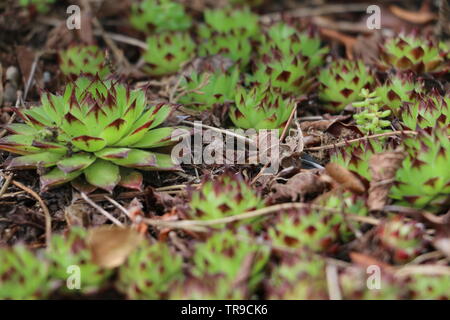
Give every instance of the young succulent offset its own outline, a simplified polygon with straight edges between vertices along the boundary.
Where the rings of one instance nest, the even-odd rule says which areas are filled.
[[[371,73],[366,67],[362,61],[353,61],[342,59],[333,61],[329,66],[321,71],[319,75],[320,88],[319,91],[319,98],[324,104],[325,109],[332,112],[341,112],[348,104],[362,100],[360,93],[363,88],[369,89],[374,81],[374,79]]]
[[[423,130],[416,136],[405,139],[403,143],[405,149],[406,155],[401,167],[396,171],[396,180],[390,191],[390,197],[395,200],[397,204],[404,205],[415,208],[428,210],[434,212],[448,210],[448,197],[450,193],[450,170],[447,169],[450,162],[450,142],[447,129],[436,128],[428,131]]]
[[[266,281],[265,287],[267,294],[266,298],[272,300],[320,300],[328,299],[327,281],[325,269],[326,265],[325,260],[319,256],[315,256],[307,251],[302,251],[295,254],[287,254],[282,259],[280,263],[274,266],[271,274]]]
[[[106,62],[106,58],[104,53],[98,46],[74,45],[65,50],[60,52],[59,57],[61,72],[70,79],[74,79],[82,74],[92,75],[93,76],[97,75],[103,79],[110,74],[110,70]]]
[[[143,56],[146,63],[144,66],[144,71],[153,76],[159,76],[173,74],[180,70],[181,66],[192,58],[195,50],[195,44],[191,37],[188,33],[176,32],[164,32],[166,33],[156,34],[147,38],[147,44],[148,48],[145,52]]]
[[[425,226],[413,220],[408,220],[400,216],[395,216],[389,218],[377,228],[377,235],[383,247],[392,253],[393,260],[398,263],[406,263],[413,259],[423,252],[424,252],[426,244],[424,240],[425,232]]]
[[[192,272],[195,276],[202,277],[209,275],[221,275],[229,281],[235,281],[241,272],[244,263],[251,261],[248,272],[247,279],[248,288],[251,292],[255,287],[263,278],[263,269],[267,262],[269,255],[269,248],[255,243],[255,240],[245,232],[237,232],[227,229],[213,233],[205,242],[196,245],[194,254],[192,258],[193,267]]]
[[[450,275],[447,274],[439,275],[413,274],[409,280],[408,287],[411,293],[411,298],[419,300],[450,300]]]
[[[50,264],[49,271],[49,277],[53,280],[59,281],[63,290],[65,290],[69,267],[74,266],[78,267],[81,275],[80,280],[80,290],[85,293],[90,293],[101,289],[111,274],[111,271],[101,268],[93,263],[91,252],[86,241],[87,235],[87,231],[79,227],[73,228],[64,235],[56,235],[52,236],[51,245],[50,250],[46,253],[46,257]]]
[[[134,28],[147,33],[152,32],[177,31],[184,31],[190,28],[192,24],[192,20],[190,16],[186,14],[184,6],[176,1],[170,0],[141,0],[133,2],[131,9],[130,21]]]
[[[9,169],[46,168],[55,167],[50,171],[41,175],[41,189],[45,189],[68,182],[83,174],[91,185],[111,192],[117,184],[136,189],[141,189],[142,175],[134,169],[149,170],[173,170],[179,168],[173,164],[169,155],[145,151],[143,149],[172,145],[171,136],[175,128],[157,128],[168,116],[172,109],[168,104],[161,104],[147,108],[144,91],[132,90],[121,84],[110,81],[102,81],[97,78],[80,77],[74,82],[68,84],[63,95],[43,94],[41,98],[42,105],[25,110],[16,110],[20,117],[24,120],[24,124],[19,123],[9,124],[6,129],[12,134],[0,139],[0,149],[22,155],[11,160],[8,166]]]
[[[246,183],[240,175],[225,174],[203,183],[198,191],[193,191],[191,197],[189,205],[190,207],[188,215],[192,219],[208,220],[221,218],[238,214],[244,213],[248,211],[259,209],[264,206],[264,202],[260,196]]]
[[[383,133],[389,130],[383,128],[389,127],[392,123],[388,120],[384,120],[382,119],[388,117],[392,114],[390,110],[381,110],[381,98],[377,96],[376,92],[370,92],[366,89],[362,89],[360,96],[365,99],[360,102],[353,103],[353,106],[359,109],[361,108],[361,111],[353,115],[354,120],[355,119],[356,123],[361,131],[366,134],[376,134]]]
[[[180,87],[186,92],[178,101],[178,102],[201,111],[212,108],[213,106],[234,100],[235,91],[239,78],[239,68],[233,68],[232,70],[226,71],[205,72],[201,73],[193,72],[188,76],[185,76],[180,83]]]
[[[19,2],[20,6],[29,8],[30,9],[35,10],[39,13],[44,14],[50,11],[51,7],[55,2],[57,0],[19,0]]]
[[[133,252],[119,269],[117,284],[118,289],[126,295],[128,299],[162,299],[166,297],[170,288],[183,280],[183,275],[182,268],[183,262],[181,256],[171,251],[170,247],[165,243],[157,243],[144,245]]]
[[[0,300],[6,300],[39,299],[45,299],[50,290],[48,275],[48,264],[44,261],[40,259],[32,252],[22,245],[17,245],[11,248],[4,248],[0,249]]]
[[[413,34],[409,35],[402,35],[387,39],[384,44],[380,49],[381,62],[380,65],[383,69],[393,68],[402,71],[411,71],[417,73],[439,72],[448,69],[448,61],[445,56],[448,52],[442,50],[439,44],[428,38],[422,38],[416,35]]]
[[[401,73],[390,77],[384,84],[379,86],[375,88],[376,96],[380,98],[383,105],[391,110],[395,114],[397,115],[401,106],[406,102],[411,103],[418,101],[419,97],[419,93],[421,93],[423,84],[414,81],[412,74],[408,73]]]
[[[256,130],[265,129],[282,129],[286,123],[292,111],[296,106],[296,102],[291,99],[284,99],[279,90],[273,88],[269,86],[261,85],[255,85],[249,90],[242,87],[238,88],[236,92],[235,103],[230,109],[229,114],[232,121],[236,127],[246,129],[252,128]]]

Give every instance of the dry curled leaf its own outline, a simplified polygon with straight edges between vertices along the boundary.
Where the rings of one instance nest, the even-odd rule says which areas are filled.
[[[312,194],[316,194],[321,193],[325,190],[326,184],[318,175],[311,172],[312,170],[306,172],[301,172],[295,175],[288,180],[286,184],[277,183],[273,185],[271,189],[273,193],[271,197],[274,201],[280,200],[284,200],[297,201],[298,199],[302,200],[306,196]]]
[[[329,163],[326,167],[326,172],[330,177],[344,188],[356,193],[361,194],[365,192],[365,187],[361,180],[355,175],[347,169],[335,163]]]
[[[401,152],[386,152],[384,153],[374,154],[369,161],[369,167],[372,178],[369,189],[368,204],[369,210],[377,211],[382,210],[387,203],[390,189],[394,181],[394,178],[397,170],[400,166],[404,158],[404,154]]]
[[[105,268],[114,268],[123,264],[129,255],[140,243],[143,239],[142,235],[133,229],[129,228],[124,228],[105,226],[90,229],[88,234],[87,243],[92,255],[93,262],[98,265]]]

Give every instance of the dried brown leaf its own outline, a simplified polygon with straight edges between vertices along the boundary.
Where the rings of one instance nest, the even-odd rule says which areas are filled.
[[[365,192],[365,187],[362,181],[355,175],[347,169],[335,163],[329,163],[325,168],[328,175],[332,177],[336,182],[346,189],[347,189],[358,194],[361,194]]]

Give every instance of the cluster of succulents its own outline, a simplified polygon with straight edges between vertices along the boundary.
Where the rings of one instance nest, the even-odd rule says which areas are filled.
[[[296,102],[291,99],[284,99],[278,90],[269,86],[259,85],[261,86],[254,86],[249,90],[241,87],[236,90],[235,104],[231,108],[229,114],[231,120],[236,127],[246,129],[252,128],[256,130],[265,129],[278,129],[283,128],[293,110],[296,106]]]
[[[345,193],[327,193],[315,200],[314,205],[319,207],[305,208],[284,213],[277,218],[273,225],[269,228],[268,233],[269,238],[274,246],[296,248],[306,248],[310,250],[318,252],[327,251],[332,251],[335,243],[339,241],[348,241],[352,236],[352,230],[345,218],[345,214],[364,216],[368,213],[363,200],[353,194],[347,192]]]
[[[78,284],[81,292],[86,293],[93,292],[100,289],[111,275],[111,271],[102,268],[95,264],[92,259],[92,254],[86,241],[87,237],[87,233],[85,229],[78,227],[69,229],[71,230],[64,235],[54,235],[51,240],[50,249],[45,255],[50,264],[49,273],[49,277],[53,280],[58,281],[62,284],[61,288],[66,288],[66,280],[68,276],[69,267],[74,266],[79,267],[80,280]]]
[[[202,72],[202,73],[193,72],[182,79],[180,86],[186,93],[179,98],[178,102],[200,111],[213,108],[213,106],[234,100],[236,87],[239,80],[239,71],[236,67],[231,70],[225,71]]]
[[[83,174],[89,184],[111,192],[117,184],[139,189],[143,177],[133,169],[148,170],[172,170],[178,168],[173,163],[169,155],[141,150],[173,144],[170,138],[174,128],[156,128],[168,117],[172,108],[165,103],[147,108],[144,91],[133,91],[120,83],[109,81],[102,81],[97,78],[80,77],[74,82],[68,84],[63,95],[45,94],[41,96],[41,105],[17,112],[25,123],[13,123],[6,128],[11,134],[1,139],[0,149],[22,155],[11,160],[8,168],[54,168],[41,175],[41,188],[45,189],[71,181]],[[129,177],[136,177],[131,182]]]
[[[449,290],[450,284],[450,275],[434,275],[416,274],[412,275],[408,282],[408,289],[410,290],[411,298],[421,300],[450,300],[450,294]]]
[[[246,183],[240,175],[236,175],[224,174],[212,180],[205,181],[197,191],[193,191],[191,196],[189,213],[188,214],[190,218],[204,220],[216,219],[243,213],[253,210],[259,209],[264,206],[264,202],[260,196]]]
[[[222,275],[227,281],[222,282],[223,285],[230,286],[238,277],[244,263],[250,263],[247,279],[247,288],[251,293],[261,281],[263,277],[263,270],[269,258],[269,247],[255,243],[255,240],[245,231],[235,231],[228,229],[216,232],[209,236],[205,242],[199,243],[195,246],[195,251],[192,257],[192,272],[194,276],[200,277]]]
[[[375,91],[371,92],[366,89],[362,89],[360,96],[365,99],[360,102],[353,103],[353,106],[359,109],[363,110],[353,115],[354,120],[355,119],[356,123],[361,131],[366,134],[378,134],[387,131],[385,128],[390,126],[392,122],[383,119],[391,115],[391,110],[381,110],[381,98],[377,96],[377,94]]]
[[[428,94],[419,95],[419,99],[413,103],[406,104],[402,107],[399,115],[403,124],[411,130],[431,128],[438,126],[444,128],[448,128],[450,134],[450,95],[442,96],[435,91]]]
[[[0,249],[0,299],[4,300],[19,299],[41,299],[46,297],[50,289],[48,278],[48,264],[42,261],[23,245],[17,245],[11,248],[6,248]]]
[[[86,74],[94,76],[97,75],[102,79],[110,74],[110,70],[107,64],[105,55],[99,47],[94,45],[86,46],[88,45],[74,45],[63,51],[59,52],[60,68],[64,75],[72,79],[76,78],[81,74]]]
[[[326,265],[325,261],[322,257],[313,255],[307,251],[303,251],[296,254],[286,254],[278,265],[274,266],[269,279],[266,281],[265,286],[267,294],[267,299],[276,300],[307,300],[328,299],[328,295],[326,275],[325,269]]]
[[[424,225],[413,220],[408,220],[401,216],[393,216],[384,221],[377,229],[377,235],[382,246],[392,253],[393,260],[398,263],[404,263],[413,259],[424,251],[426,245],[423,238],[425,234],[425,229]]]
[[[442,50],[438,43],[436,43],[430,39],[426,39],[414,34],[402,35],[387,39],[381,48],[380,52],[381,60],[380,66],[385,69],[392,68],[402,71],[411,71],[417,73],[425,73],[442,71],[449,67],[445,55],[449,53],[443,50]]]
[[[394,114],[398,114],[399,109],[401,108],[404,103],[411,103],[415,102],[419,99],[419,95],[422,91],[421,89],[423,84],[419,82],[415,82],[411,73],[399,73],[394,76],[390,77],[385,83],[375,88],[376,96],[380,98],[383,105],[391,110]]]
[[[157,76],[168,75],[179,71],[182,65],[191,59],[195,50],[195,44],[190,35],[184,32],[164,32],[147,37],[147,44],[148,47],[143,56],[146,63],[143,69],[150,75]]]
[[[369,269],[353,265],[345,268],[339,275],[339,284],[343,300],[393,300],[406,299],[409,295],[405,282],[401,279],[397,278],[374,265],[375,268],[371,270]],[[373,281],[369,279],[373,277]]]
[[[46,13],[50,11],[51,7],[55,2],[57,0],[20,0],[19,2],[20,6],[29,8],[29,9],[37,11],[37,12],[42,14]]]
[[[130,16],[130,21],[133,27],[140,31],[147,32],[179,31],[184,31],[190,28],[192,24],[192,20],[190,16],[186,14],[184,6],[176,1],[170,0],[140,0],[132,4]]]
[[[362,100],[360,93],[362,89],[369,89],[373,83],[374,79],[371,73],[367,68],[362,61],[353,61],[342,59],[334,61],[328,66],[320,72],[318,79],[320,83],[319,94],[319,98],[324,104],[325,109],[331,112],[341,112],[348,104]]]
[[[407,154],[402,163],[401,167],[397,170],[394,184],[390,191],[390,197],[395,200],[398,204],[420,209],[423,209],[435,212],[441,210],[445,210],[450,190],[450,173],[448,166],[450,159],[450,141],[447,136],[448,131],[441,128],[435,128],[431,130],[421,130],[417,136],[408,138],[403,141],[403,145]]]
[[[161,299],[166,297],[170,288],[183,280],[183,262],[181,256],[171,251],[171,248],[165,243],[158,243],[142,246],[138,248],[129,256],[127,260],[119,269],[119,273],[117,283],[117,288],[126,295],[128,299]]]

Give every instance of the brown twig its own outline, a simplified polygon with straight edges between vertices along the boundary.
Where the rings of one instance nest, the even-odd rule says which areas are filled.
[[[89,204],[99,212],[112,222],[118,226],[124,228],[124,227],[123,223],[118,220],[105,210],[93,201],[83,192],[81,192],[81,197]]]

